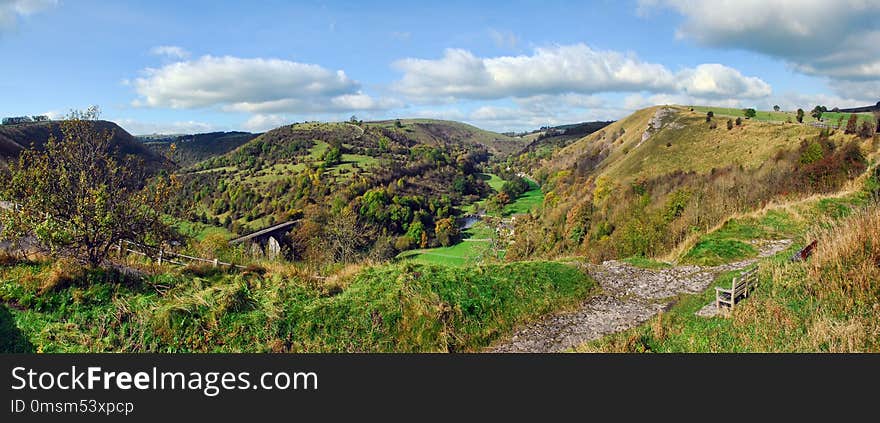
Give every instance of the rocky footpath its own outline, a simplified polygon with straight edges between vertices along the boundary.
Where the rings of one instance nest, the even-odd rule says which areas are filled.
[[[577,310],[546,316],[538,321],[516,330],[511,337],[503,340],[488,348],[486,352],[560,352],[613,333],[620,332],[639,325],[672,304],[673,299],[680,294],[693,294],[705,291],[720,273],[744,269],[757,262],[759,258],[768,257],[784,250],[791,244],[790,240],[757,242],[760,257],[713,267],[692,266],[676,266],[663,269],[643,269],[618,261],[608,261],[598,265],[582,264],[601,287],[601,292],[585,301]]]

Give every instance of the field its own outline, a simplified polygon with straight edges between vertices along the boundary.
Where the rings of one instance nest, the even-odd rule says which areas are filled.
[[[544,195],[541,189],[534,181],[528,180],[530,189],[518,197],[517,199],[506,206],[503,211],[503,216],[511,216],[519,214],[527,214],[542,206],[544,198]]]
[[[495,231],[483,222],[479,222],[472,227],[462,232],[462,241],[452,246],[407,251],[399,255],[397,259],[407,259],[415,262],[451,266],[460,266],[476,264],[489,257],[499,258],[493,250],[492,244],[496,238]]]
[[[756,115],[752,120],[781,123],[782,122],[796,122],[796,112],[790,111],[779,111],[781,112],[756,110]],[[687,106],[705,116],[708,111],[712,111],[718,117],[741,117],[745,118],[744,111],[740,109],[705,106]],[[851,114],[847,113],[833,112],[829,111],[822,114],[822,122],[837,127],[844,127]],[[856,113],[859,124],[864,121],[874,124],[876,120],[871,113]],[[819,121],[810,115],[810,110],[805,110],[804,123],[814,123]],[[838,125],[838,123],[842,117],[842,125]]]

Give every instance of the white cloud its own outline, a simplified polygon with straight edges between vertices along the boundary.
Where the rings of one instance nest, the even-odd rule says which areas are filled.
[[[58,0],[0,0],[0,35],[4,32],[16,29],[19,19],[22,17],[34,14],[56,6],[58,5]]]
[[[692,39],[706,46],[749,50],[783,59],[801,72],[809,75],[829,77],[840,80],[863,80],[880,78],[880,28],[877,23],[880,12],[880,0],[716,0],[711,2],[698,0],[640,0],[639,10],[643,11],[658,7],[670,8],[687,18],[677,32],[679,38]]]
[[[704,65],[674,73],[662,65],[643,61],[632,54],[595,50],[584,44],[536,48],[532,55],[508,56],[481,58],[463,49],[447,49],[442,58],[435,60],[410,58],[397,61],[394,66],[404,74],[396,84],[396,90],[416,100],[493,99],[514,98],[571,93],[588,94],[607,92],[639,92],[644,91],[666,93],[684,92],[717,97],[731,96],[748,98],[765,96],[770,93],[770,86],[758,78],[744,76],[734,69],[715,64]]]
[[[204,56],[196,60],[175,62],[159,68],[149,68],[144,71],[144,76],[136,79],[132,83],[140,97],[133,102],[136,107],[161,107],[187,109],[215,107],[225,111],[257,113],[265,114],[331,112],[352,111],[387,107],[391,103],[385,100],[376,100],[361,92],[359,83],[351,79],[342,71],[331,71],[320,66],[277,59],[222,57]]]
[[[282,115],[272,114],[255,114],[241,126],[246,130],[254,132],[261,132],[276,128],[288,123],[292,122]]]
[[[150,53],[154,55],[166,57],[172,59],[185,59],[190,56],[190,52],[181,47],[177,46],[156,46],[151,49]]]
[[[130,118],[122,118],[120,119],[110,119],[130,133],[134,135],[167,134],[189,134],[213,132],[221,129],[212,124],[196,121],[179,121],[167,123],[153,122],[146,122]]]
[[[678,86],[680,91],[688,95],[700,97],[731,98],[758,98],[765,97],[771,94],[771,86],[757,77],[746,77],[735,69],[718,64],[702,64],[693,69],[687,69],[680,72]]]

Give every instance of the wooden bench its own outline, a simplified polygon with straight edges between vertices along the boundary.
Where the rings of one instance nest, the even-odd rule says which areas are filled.
[[[740,276],[733,279],[729,288],[716,287],[716,307],[720,312],[722,304],[725,304],[732,309],[737,302],[749,296],[750,292],[754,289],[758,282],[758,268],[755,267],[740,274]]]

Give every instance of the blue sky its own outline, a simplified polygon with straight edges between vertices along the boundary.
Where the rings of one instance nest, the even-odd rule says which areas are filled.
[[[259,131],[295,121],[346,119],[353,114],[365,120],[405,117],[433,117],[465,121],[492,130],[520,130],[578,121],[619,118],[636,109],[658,103],[709,104],[768,109],[775,103],[787,109],[823,104],[831,106],[874,104],[880,97],[880,30],[872,17],[880,15],[880,0],[843,0],[839,2],[804,0],[717,0],[709,3],[695,0],[439,2],[277,1],[174,1],[0,0],[0,48],[4,52],[0,72],[0,115],[63,114],[70,109],[99,104],[104,116],[136,134],[159,132],[196,132],[239,129]]]

